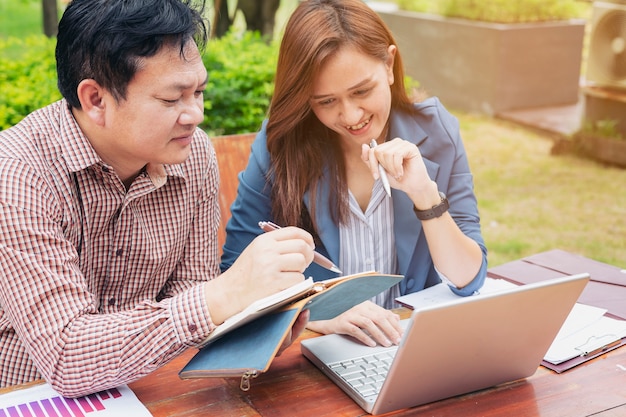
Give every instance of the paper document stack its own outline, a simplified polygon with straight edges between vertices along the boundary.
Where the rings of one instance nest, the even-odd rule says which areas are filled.
[[[622,338],[626,337],[626,321],[614,319],[604,315],[608,310],[577,303],[572,310],[563,326],[548,351],[544,359],[552,364],[558,364],[579,356],[591,356],[608,349],[620,343]]]

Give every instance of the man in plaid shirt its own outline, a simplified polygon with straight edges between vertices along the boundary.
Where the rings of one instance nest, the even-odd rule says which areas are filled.
[[[208,38],[201,12],[183,0],[75,0],[69,4],[60,22],[56,53],[59,87],[64,99],[36,111],[15,126],[0,133],[0,387],[43,378],[64,396],[78,396],[131,382],[160,367],[190,347],[199,347],[217,325],[255,301],[305,279],[302,273],[313,257],[313,238],[302,230],[289,227],[257,237],[230,270],[219,276],[217,238],[219,223],[218,189],[219,177],[215,154],[207,135],[197,127],[203,119],[203,93],[208,81],[200,52]],[[293,329],[296,336],[307,320],[303,315]]]

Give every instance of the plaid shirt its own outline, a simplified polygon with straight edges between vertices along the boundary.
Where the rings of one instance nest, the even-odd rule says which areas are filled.
[[[113,170],[101,160],[80,130],[65,101],[61,100],[33,113],[13,128],[0,132],[0,387],[17,384],[43,377],[62,395],[76,396],[131,382],[162,366],[189,347],[197,347],[215,327],[209,316],[201,283],[218,275],[217,231],[219,226],[218,184],[219,177],[215,153],[206,135],[199,128],[194,136],[191,155],[185,163],[172,166],[148,166],[127,191]]]

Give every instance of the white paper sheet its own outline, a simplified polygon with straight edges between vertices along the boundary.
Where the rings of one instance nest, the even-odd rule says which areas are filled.
[[[464,298],[452,292],[447,284],[442,283],[417,292],[395,298],[400,303],[410,308],[415,309],[443,302],[456,300]],[[478,293],[473,296],[478,296],[511,288],[517,286],[509,281],[501,279],[486,278],[483,286]]]
[[[620,340],[626,336],[626,321],[614,319],[606,316],[595,317],[593,313],[577,312],[570,314],[563,327],[568,327],[568,330],[562,336],[557,336],[543,359],[554,364],[558,364],[578,356],[583,356],[595,352]],[[578,303],[574,309],[579,308]],[[596,319],[589,323],[594,318]]]

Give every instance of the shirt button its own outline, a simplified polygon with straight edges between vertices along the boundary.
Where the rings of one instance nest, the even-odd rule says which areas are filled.
[[[102,166],[102,171],[106,173],[109,173],[109,168],[106,166]]]
[[[117,249],[116,252],[116,256],[118,257],[122,255],[123,253],[123,249]]]
[[[192,324],[189,324],[188,329],[191,333],[195,333],[197,331],[197,327],[194,323],[190,323]]]
[[[116,303],[116,299],[114,298],[110,298],[108,301],[108,305],[110,306],[114,306]]]

